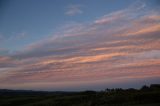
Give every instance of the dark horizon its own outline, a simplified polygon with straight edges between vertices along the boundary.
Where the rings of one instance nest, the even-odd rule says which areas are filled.
[[[111,88],[107,88],[99,90],[91,90],[87,89],[89,90],[85,89],[87,90],[73,91],[63,91],[49,90],[50,91],[46,90],[31,90],[27,89],[29,90],[25,89],[0,89],[0,94],[3,92],[5,92],[9,94],[11,94],[12,92],[15,93],[13,92],[26,93],[27,95],[27,92],[43,92],[41,93],[45,92],[43,93],[47,92],[45,93],[49,92],[48,93],[54,92],[52,93],[68,93],[66,92],[70,93],[83,92],[93,92],[91,91],[98,92],[106,92],[106,90],[120,90],[118,89],[123,90],[140,90],[147,87],[149,88],[154,86],[159,87],[160,87],[160,83],[153,83],[155,84],[151,83],[153,84],[143,85],[142,85],[138,88],[132,88],[134,87],[126,88],[117,87]]]
[[[136,82],[138,81],[132,82],[129,83],[131,84],[119,83],[118,83],[114,85],[112,84],[108,85],[108,84],[102,86],[98,85],[98,89],[96,84],[96,86],[91,86],[77,89],[77,87],[73,87],[74,88],[70,89],[72,87],[65,88],[50,89],[50,86],[47,90],[45,87],[45,90],[44,89],[44,88],[40,89],[34,88],[36,89],[28,89],[30,88],[26,89],[19,89],[21,88],[17,89],[19,88],[12,89],[4,88],[0,88],[2,91],[2,89],[11,90],[25,90],[38,91],[46,91],[57,92],[57,91],[60,92],[58,91],[62,92],[60,91],[65,92],[73,92],[88,91],[102,91],[106,89],[106,88],[113,89],[117,88],[128,89],[130,88],[139,89],[143,86],[146,85],[146,86],[150,86],[151,84],[160,84],[159,81],[160,83],[160,79],[159,78],[155,78],[149,81],[144,81]],[[145,83],[146,82],[148,83]]]
[[[159,99],[160,93],[160,84],[152,84],[149,86],[145,86],[147,85],[142,86],[141,89],[132,89],[134,88],[126,89],[117,88],[113,89],[108,89],[108,88],[102,91],[91,91],[71,92],[54,92],[34,91],[24,91],[20,90],[15,91],[11,90],[0,90],[0,105],[5,106],[24,106],[22,105],[29,106],[76,106],[122,106],[126,105],[127,106],[131,105],[132,106],[159,106],[160,102],[160,97]]]

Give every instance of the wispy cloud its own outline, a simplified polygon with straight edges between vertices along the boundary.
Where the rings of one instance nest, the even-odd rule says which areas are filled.
[[[69,5],[67,8],[67,12],[66,10],[65,14],[71,16],[79,14],[82,14],[83,12],[81,8],[83,6],[81,5],[71,4],[73,5]]]
[[[0,41],[1,43],[4,39],[4,37],[1,33],[0,35]]]
[[[0,55],[8,54],[9,52],[9,50],[5,48],[0,48]]]
[[[73,23],[65,25],[64,26],[61,31],[56,33],[60,35],[60,37],[54,38],[51,37],[46,39],[29,45],[22,50],[18,51],[14,54],[4,57],[5,56],[0,57],[0,67],[7,73],[2,73],[0,76],[0,81],[1,85],[9,83],[10,85],[17,84],[27,83],[34,87],[31,83],[47,83],[53,85],[61,84],[65,86],[64,82],[74,84],[78,82],[83,83],[92,83],[97,81],[101,81],[108,82],[117,80],[131,80],[134,78],[140,78],[159,77],[160,73],[159,72],[160,54],[159,56],[160,48],[160,30],[159,32],[160,24],[160,14],[155,10],[148,10],[146,6],[142,2],[141,5],[134,5],[122,10],[117,11],[103,16],[92,22],[84,23]]]
[[[0,34],[0,43],[3,42],[3,43],[6,42],[12,42],[20,40],[24,40],[23,39],[28,37],[26,36],[28,36],[26,32],[22,31],[23,32],[19,32],[17,33],[13,32],[9,35],[6,35]]]

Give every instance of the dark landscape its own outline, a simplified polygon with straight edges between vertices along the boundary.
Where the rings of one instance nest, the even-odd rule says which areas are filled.
[[[74,92],[55,92],[39,91],[19,90],[9,90],[1,89],[0,92],[0,106],[159,106],[160,104],[160,84],[152,84],[149,86],[142,86],[141,89],[132,89],[134,88],[124,89],[119,88],[113,89],[108,89],[101,91],[92,91]]]

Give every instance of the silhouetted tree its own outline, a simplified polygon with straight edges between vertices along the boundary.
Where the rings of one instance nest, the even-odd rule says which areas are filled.
[[[150,90],[149,89],[149,87],[145,85],[143,86],[142,86],[141,90],[146,91]]]

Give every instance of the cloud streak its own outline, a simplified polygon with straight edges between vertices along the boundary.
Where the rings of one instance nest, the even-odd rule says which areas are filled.
[[[71,4],[73,5],[69,5],[66,12],[65,13],[66,15],[73,16],[78,14],[82,14],[83,12],[81,9],[82,6],[81,5],[77,5],[73,4],[75,5]]]
[[[155,10],[148,10],[145,4],[142,3],[140,6],[135,4],[123,10],[120,10],[103,16],[92,22],[84,23],[75,23],[62,28],[64,29],[60,32],[55,33],[60,35],[60,37],[54,38],[46,38],[45,40],[34,43],[29,45],[22,50],[16,52],[16,53],[6,56],[0,56],[0,67],[2,72],[0,76],[0,85],[4,87],[9,85],[13,88],[15,83],[23,88],[22,83],[26,83],[29,86],[35,88],[34,84],[40,84],[49,83],[49,85],[59,85],[67,86],[66,83],[73,85],[77,83],[85,84],[100,81],[109,83],[119,80],[132,80],[136,78],[139,79],[156,77],[160,77],[159,69],[160,59],[160,30],[160,14]],[[73,15],[78,14],[82,12],[79,8],[79,6],[73,6],[69,8],[68,15]]]

